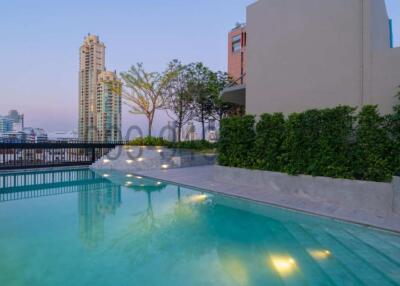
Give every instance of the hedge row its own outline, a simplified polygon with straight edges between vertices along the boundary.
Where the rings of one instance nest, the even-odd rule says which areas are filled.
[[[299,113],[293,113],[286,118],[280,113],[262,115],[257,123],[255,117],[251,116],[224,118],[221,123],[220,139],[218,147],[219,151],[219,164],[224,166],[239,167],[284,172],[290,174],[301,174],[376,181],[390,181],[393,175],[400,170],[400,116],[393,115],[384,117],[379,114],[376,106],[365,106],[357,115],[355,108],[344,106],[318,110],[314,109]]]
[[[169,148],[184,149],[196,150],[201,151],[206,150],[215,149],[217,144],[215,143],[211,143],[207,141],[203,140],[186,141],[178,142],[173,142],[166,140],[161,137],[139,137],[130,141],[129,141],[127,145],[136,146],[164,146]]]

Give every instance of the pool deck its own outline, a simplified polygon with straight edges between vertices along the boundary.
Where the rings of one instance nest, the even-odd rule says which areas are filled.
[[[248,199],[277,206],[328,217],[354,223],[361,224],[368,227],[373,227],[395,232],[400,233],[400,214],[390,211],[380,212],[365,210],[361,208],[344,207],[329,200],[312,199],[299,195],[289,194],[278,190],[270,184],[261,185],[251,184],[241,181],[240,177],[231,180],[223,179],[219,179],[221,174],[229,172],[229,168],[212,165],[210,166],[204,166],[180,168],[163,170],[157,170],[135,171],[134,173],[141,176],[154,178],[168,182],[175,183],[208,191],[241,198]],[[375,183],[379,187],[379,183]]]

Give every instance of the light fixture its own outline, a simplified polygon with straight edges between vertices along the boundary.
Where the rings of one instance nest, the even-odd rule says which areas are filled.
[[[205,201],[208,197],[206,194],[196,194],[198,195],[193,195],[188,198],[187,201],[192,203],[196,203]]]
[[[109,159],[105,159],[104,158],[103,163],[109,163],[111,161]]]
[[[155,184],[160,185],[163,183],[159,181]]]
[[[129,149],[128,152],[132,153],[134,150],[133,149]]]
[[[126,184],[127,186],[132,185],[132,182],[131,181],[127,181]]]
[[[295,260],[292,257],[288,256],[281,256],[273,255],[271,256],[270,257],[270,261],[272,265],[276,272],[281,276],[287,276],[297,269],[297,264]]]
[[[307,252],[316,260],[323,260],[329,258],[330,255],[331,257],[331,252],[328,250],[323,250],[311,249]]]
[[[137,179],[142,179],[142,177],[140,176],[136,176]]]
[[[127,174],[126,177],[132,177],[134,175],[130,174]]]
[[[164,151],[161,149],[157,149],[158,154],[159,153],[162,153]]]
[[[103,177],[107,178],[108,176],[109,178],[109,174],[103,174]]]
[[[170,166],[167,164],[163,164],[162,163],[161,168],[166,169]]]
[[[136,159],[138,160],[136,161],[140,162],[144,160],[144,158],[142,157],[140,157]]]
[[[133,162],[134,161],[129,159],[125,161],[129,164],[132,164]]]
[[[249,274],[247,269],[245,263],[237,258],[233,257],[227,257],[221,259],[223,270],[239,285],[249,285]]]

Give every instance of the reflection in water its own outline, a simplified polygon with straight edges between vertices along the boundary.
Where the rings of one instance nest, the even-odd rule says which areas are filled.
[[[82,189],[90,188],[92,185],[103,181],[102,178],[89,170],[85,168],[86,169],[57,169],[45,171],[34,171],[18,173],[6,173],[0,174],[0,202],[36,198],[46,196],[54,196],[69,193],[78,192]]]
[[[107,215],[114,215],[117,209],[121,204],[121,187],[108,182],[104,182],[96,186],[96,188],[91,187],[90,189],[83,190],[78,194],[79,220],[80,238],[88,248],[94,248],[104,238],[104,220]]]

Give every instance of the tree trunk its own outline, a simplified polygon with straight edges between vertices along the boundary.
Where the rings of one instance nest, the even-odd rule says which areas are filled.
[[[183,123],[182,106],[182,101],[180,101],[180,108],[181,108],[179,113],[178,122],[177,121],[178,125],[178,138],[177,140],[180,144],[181,140],[182,124]]]
[[[204,142],[205,138],[205,123],[204,114],[203,110],[201,116],[202,132],[202,139]]]
[[[148,137],[151,137],[152,135],[152,128],[153,118],[151,115],[148,119]]]
[[[178,139],[177,140],[180,144],[181,140],[181,136],[182,128],[182,124],[180,123],[178,123],[178,135],[177,133]]]

